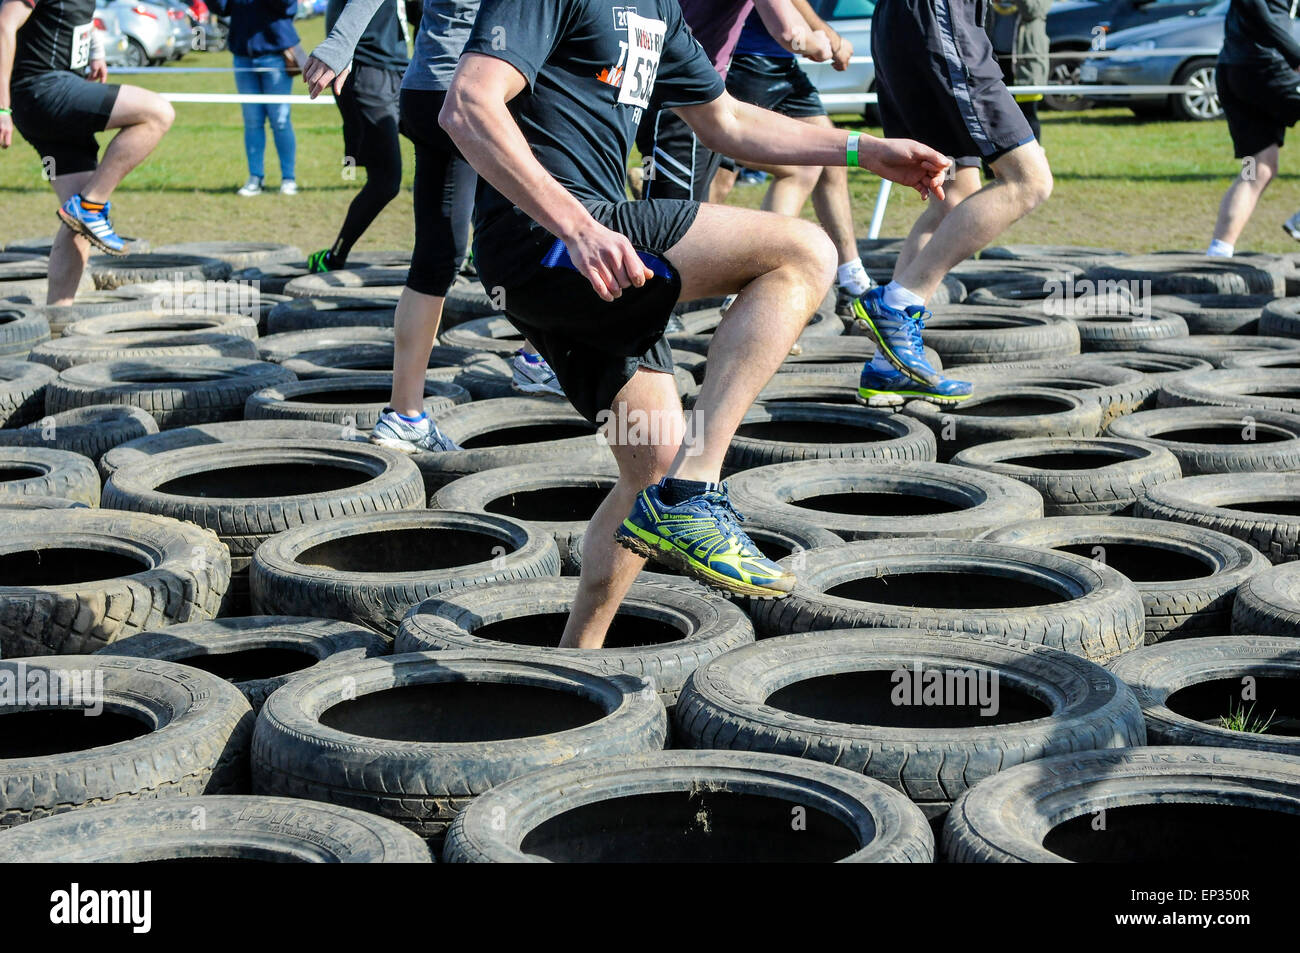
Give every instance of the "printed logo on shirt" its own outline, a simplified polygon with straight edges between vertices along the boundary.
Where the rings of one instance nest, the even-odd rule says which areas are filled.
[[[627,27],[627,15],[637,13],[637,7],[633,5],[617,6],[612,8],[615,25],[615,30],[625,30]]]

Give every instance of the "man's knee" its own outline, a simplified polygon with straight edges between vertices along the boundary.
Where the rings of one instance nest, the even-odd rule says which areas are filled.
[[[1025,164],[1021,187],[1027,212],[1047,201],[1053,191],[1054,183],[1050,167],[1042,150],[1038,148]]]
[[[162,127],[164,131],[170,128],[174,122],[175,118],[175,111],[173,105],[165,99],[158,95],[153,111],[154,121]]]
[[[801,226],[799,240],[807,266],[809,275],[815,287],[820,288],[823,295],[834,279],[838,263],[838,254],[833,242],[827,233],[818,225],[800,220],[798,224]]]

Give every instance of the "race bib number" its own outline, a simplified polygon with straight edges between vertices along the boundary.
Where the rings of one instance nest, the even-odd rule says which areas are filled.
[[[623,80],[618,99],[618,103],[644,109],[649,106],[659,68],[666,31],[666,22],[642,17],[632,12],[626,12],[628,54]]]
[[[91,45],[91,40],[94,28],[93,22],[73,28],[69,68],[73,70],[83,69],[88,65]]]

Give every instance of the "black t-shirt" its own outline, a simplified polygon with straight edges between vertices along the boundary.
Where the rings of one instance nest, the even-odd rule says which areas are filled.
[[[96,0],[9,0],[9,2],[23,2],[32,8],[32,13],[16,34],[16,49],[11,84],[50,72],[61,71],[81,72],[88,66]]]
[[[1232,0],[1224,22],[1224,42],[1218,62],[1233,65],[1251,65],[1274,69],[1282,69],[1300,67],[1300,44],[1296,41],[1291,28],[1295,7],[1294,0]]]
[[[546,170],[578,200],[584,202],[625,202],[626,164],[641,116],[653,100],[657,109],[711,102],[725,92],[725,85],[685,23],[676,0],[483,0],[466,52],[498,57],[518,68],[530,86],[510,103],[510,108],[534,154]],[[482,231],[513,211],[513,203],[484,183],[477,196],[476,227]]]

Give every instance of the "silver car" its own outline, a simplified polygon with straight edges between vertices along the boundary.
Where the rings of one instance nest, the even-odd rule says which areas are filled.
[[[99,35],[105,54],[106,65],[111,69],[127,66],[127,57],[130,46],[127,38],[119,26],[116,12],[101,8],[96,10],[94,16],[94,25]]]
[[[814,11],[836,31],[853,44],[856,57],[871,57],[871,20],[876,4],[875,0],[811,0]],[[806,60],[800,60],[802,67],[822,95],[846,94],[861,95],[874,91],[875,79],[873,62],[853,63],[843,72],[836,71],[830,63],[816,63]],[[878,114],[875,106],[856,103],[840,105],[832,101],[825,105],[830,113],[861,113],[868,122],[876,122]]]
[[[115,14],[120,28],[127,38],[129,45],[123,66],[134,67],[163,64],[173,56],[176,48],[176,37],[173,31],[173,20],[168,16],[167,7],[140,0],[112,0],[104,7],[107,11]]]

